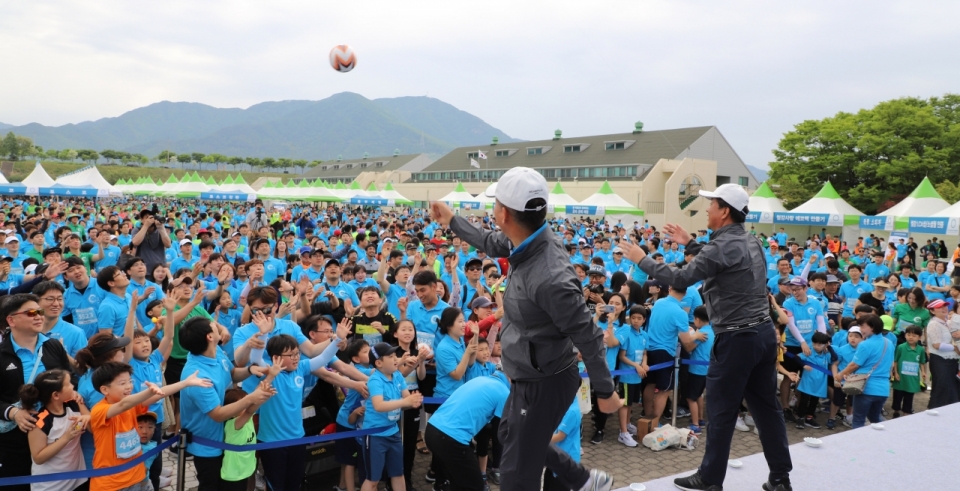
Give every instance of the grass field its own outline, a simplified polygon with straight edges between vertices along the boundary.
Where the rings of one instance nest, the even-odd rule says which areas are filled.
[[[183,169],[148,167],[139,167],[119,165],[101,165],[97,167],[101,174],[109,183],[114,184],[121,178],[130,180],[149,176],[155,181],[161,180],[166,181],[172,173],[179,179],[188,171]],[[88,164],[79,164],[59,162],[45,161],[40,164],[52,178],[85,168]],[[13,163],[13,171],[5,177],[11,182],[20,182],[34,170],[35,161],[19,161]],[[286,179],[300,177],[296,174],[243,172],[245,181],[250,184],[260,177],[281,177]],[[228,174],[236,177],[237,172],[196,170],[198,174],[205,179],[210,175],[219,182],[226,178]],[[192,175],[194,170],[188,170]]]

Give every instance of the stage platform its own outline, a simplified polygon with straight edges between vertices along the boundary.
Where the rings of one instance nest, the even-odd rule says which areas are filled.
[[[924,412],[883,422],[883,431],[867,427],[821,438],[823,446],[813,449],[802,443],[789,446],[794,467],[790,475],[794,490],[845,491],[864,489],[870,491],[925,489],[948,491],[960,490],[960,480],[953,472],[960,460],[960,403],[938,408],[939,414],[934,416]],[[739,459],[744,465],[739,468],[728,468],[723,488],[728,491],[760,490],[768,475],[768,468],[762,454],[755,454]],[[677,490],[672,480],[693,473],[693,469],[687,472],[643,483],[647,491]],[[629,483],[617,482],[618,491],[629,491]],[[662,452],[682,452],[682,450],[669,449]]]

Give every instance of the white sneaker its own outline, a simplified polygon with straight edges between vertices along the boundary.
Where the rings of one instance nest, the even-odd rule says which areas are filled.
[[[596,469],[592,469],[587,482],[583,486],[579,491],[609,491],[613,488],[614,480],[613,476],[604,471]]]
[[[745,432],[750,431],[750,427],[746,425],[742,417],[738,417],[735,427],[737,430]]]
[[[755,423],[753,417],[749,414],[747,414],[744,418],[744,423],[749,426],[755,426]]]
[[[632,436],[628,433],[620,433],[618,437],[618,441],[628,447],[637,447],[638,445]]]
[[[170,477],[174,474],[172,468],[168,467],[163,467],[160,473],[160,477]]]
[[[796,395],[792,395],[789,404],[790,407],[795,407],[797,403],[797,399]]]
[[[160,489],[162,489],[170,487],[173,483],[173,481],[172,477],[167,477],[161,476],[159,480],[159,485]]]
[[[637,426],[631,423],[627,423],[627,433],[631,435],[636,435],[637,433]]]

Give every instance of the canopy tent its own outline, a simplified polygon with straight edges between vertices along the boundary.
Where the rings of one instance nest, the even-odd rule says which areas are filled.
[[[107,190],[101,190],[88,186],[64,186],[59,184],[55,184],[51,186],[39,187],[26,186],[21,183],[9,183],[0,186],[0,195],[18,195],[41,196],[85,197],[87,198],[108,197],[109,195]]]
[[[398,205],[413,205],[413,202],[402,195],[393,188],[392,183],[388,182],[383,190],[379,194],[380,197],[384,199],[391,200]]]
[[[9,182],[5,176],[1,173],[0,174],[0,184],[5,184],[9,183]]]
[[[841,198],[831,183],[827,182],[815,196],[806,202],[787,212],[774,212],[774,223],[789,225],[816,226],[824,227],[829,226],[841,227],[845,225],[858,225],[861,212]]]
[[[935,189],[929,179],[926,176],[917,187],[913,190],[911,194],[896,205],[878,214],[878,216],[890,216],[899,218],[904,217],[929,217],[934,215],[949,208],[950,204],[944,200]]]
[[[348,198],[349,192],[345,186],[342,181],[338,181],[331,189],[333,194],[343,199]]]
[[[238,190],[245,193],[250,194],[258,194],[245,180],[242,175],[243,174],[238,174],[233,181],[233,185],[229,187],[233,190]]]
[[[353,181],[349,187],[345,189],[342,195],[341,195],[344,200],[348,200],[352,198],[359,197],[370,197],[370,195],[361,187],[357,181]]]
[[[478,210],[484,207],[488,200],[481,195],[476,197],[466,191],[462,183],[458,182],[454,190],[438,200],[439,201],[445,202],[454,207],[458,207],[462,209],[473,210]]]
[[[52,186],[56,183],[43,168],[38,160],[36,163],[34,169],[22,182],[23,185],[29,187],[48,187]]]
[[[228,201],[242,201],[253,202],[256,198],[255,194],[242,193],[238,191],[228,191],[212,190],[200,193],[200,199],[203,200]]]
[[[146,177],[137,185],[133,188],[132,194],[137,196],[144,195],[155,195],[159,193],[161,189],[161,187],[149,177]]]
[[[218,183],[216,182],[212,176],[208,176],[208,178],[204,181],[209,187],[213,188],[217,187]]]
[[[193,175],[185,174],[179,183],[174,182],[172,186],[169,180],[161,189],[160,194],[167,196],[174,196],[183,198],[194,197],[200,197],[201,193],[210,191],[210,188],[196,172]]]
[[[566,193],[559,182],[557,182],[552,190],[548,195],[548,211],[557,214],[565,214],[566,205],[577,205],[580,203]]]
[[[774,213],[781,212],[787,212],[787,210],[765,182],[750,196],[748,206],[749,212],[745,222],[773,224]]]
[[[88,166],[76,171],[62,175],[56,179],[55,183],[64,186],[81,188],[90,187],[106,192],[100,195],[122,196],[123,192],[119,189],[109,184],[102,176],[95,166]]]
[[[579,205],[569,205],[565,206],[565,213],[579,215],[604,216],[611,220],[619,220],[625,222],[632,220],[636,221],[637,217],[642,217],[645,213],[613,192],[609,182],[605,181],[597,192],[584,200]]]
[[[311,194],[308,200],[313,201],[336,202],[343,201],[340,197],[336,195],[327,187],[323,181],[318,178],[310,186],[310,192]]]

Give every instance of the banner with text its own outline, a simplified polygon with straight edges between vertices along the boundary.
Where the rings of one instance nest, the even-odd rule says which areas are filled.
[[[844,221],[843,216],[838,214],[800,213],[782,212],[778,212],[774,214],[773,222],[778,224],[791,225],[819,226],[823,227],[830,226],[844,226]]]
[[[891,216],[859,216],[859,229],[892,231],[894,229],[895,217]]]
[[[581,215],[600,216],[605,215],[605,208],[602,206],[578,205],[566,205],[566,214]]]
[[[938,217],[909,217],[909,232],[914,233],[941,234],[956,236],[960,233],[960,219],[956,218]]]
[[[768,224],[773,223],[774,219],[774,212],[768,211],[751,211],[746,218],[746,222],[751,223],[761,223]]]

